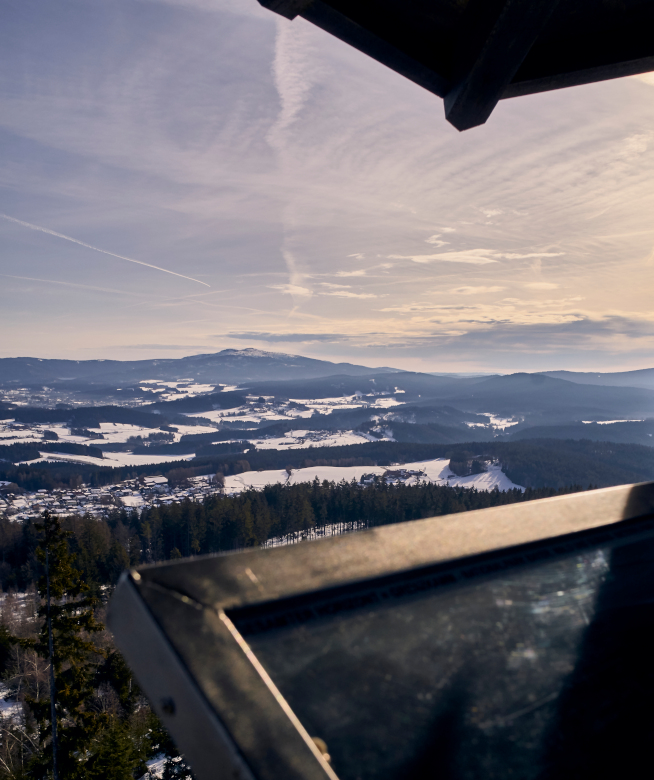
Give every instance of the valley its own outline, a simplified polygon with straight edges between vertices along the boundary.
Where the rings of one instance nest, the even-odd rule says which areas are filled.
[[[371,474],[386,478],[398,466],[413,476],[399,480],[408,484],[417,479],[484,490],[593,484],[600,486],[654,478],[654,390],[647,385],[648,372],[633,372],[639,386],[624,386],[624,372],[614,381],[608,373],[585,382],[586,375],[561,378],[561,372],[484,376],[435,375],[341,364],[255,350],[226,350],[221,353],[161,361],[44,361],[29,359],[0,360],[0,513],[12,521],[34,518],[46,506],[59,513],[73,511],[105,516],[118,506],[136,511],[165,502],[190,500],[212,494],[228,495],[273,484],[291,485],[301,481],[355,481],[363,487]],[[160,479],[157,491],[146,481]]]

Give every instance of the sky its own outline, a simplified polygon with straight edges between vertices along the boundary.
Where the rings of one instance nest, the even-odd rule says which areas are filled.
[[[0,356],[131,359],[178,356],[247,347],[421,371],[627,370],[654,366],[654,73],[500,102],[487,124],[460,134],[444,120],[442,100],[299,18],[291,22],[244,0],[3,0],[0,13]]]

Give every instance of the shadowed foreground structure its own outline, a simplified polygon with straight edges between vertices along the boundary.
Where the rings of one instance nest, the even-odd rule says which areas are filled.
[[[408,780],[485,778],[539,780],[562,777],[594,778],[603,770],[631,775],[644,760],[654,719],[646,705],[654,689],[646,641],[654,628],[654,483],[644,483],[411,522],[289,547],[222,555],[143,568],[124,576],[113,599],[110,620],[116,639],[153,704],[201,780],[215,777],[215,766],[224,767],[224,777],[258,780]],[[328,765],[317,746],[326,743],[332,761]]]
[[[485,123],[499,100],[646,72],[654,70],[654,5],[646,0],[479,0],[259,0],[260,4],[290,19],[299,15],[444,99],[446,117],[457,129],[463,130]]]

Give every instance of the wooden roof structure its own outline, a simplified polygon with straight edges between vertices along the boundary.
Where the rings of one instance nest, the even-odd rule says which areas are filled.
[[[446,118],[460,131],[483,124],[489,118],[498,100],[641,73],[654,70],[654,0],[430,0],[259,0],[261,5],[290,19],[300,16],[444,99]]]

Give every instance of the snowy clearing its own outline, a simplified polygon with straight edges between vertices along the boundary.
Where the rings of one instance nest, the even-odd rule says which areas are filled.
[[[496,429],[504,429],[511,426],[518,425],[520,421],[513,418],[506,418],[498,417],[491,413],[479,413],[488,417],[490,426]]]
[[[332,431],[294,430],[286,433],[281,437],[262,439],[248,439],[258,449],[292,449],[318,447],[329,447],[368,443],[380,440],[367,434],[351,431]]]
[[[196,457],[194,453],[187,454],[161,455],[135,454],[127,452],[123,453],[113,452],[105,453],[102,459],[84,455],[74,455],[65,453],[45,452],[40,452],[41,458],[20,463],[31,465],[47,461],[67,462],[85,464],[92,464],[105,467],[136,466],[156,464],[182,460],[190,460]]]
[[[133,424],[100,422],[99,427],[88,429],[92,433],[100,433],[103,438],[96,438],[92,436],[72,435],[69,427],[58,423],[51,424],[43,423],[24,425],[10,420],[0,421],[0,444],[29,443],[42,442],[45,430],[56,433],[59,441],[96,446],[104,444],[124,444],[132,437],[140,437],[146,439],[152,434],[158,432],[156,428],[148,428]],[[173,435],[172,441],[178,442],[185,435],[191,435],[203,433],[215,433],[216,427],[204,425],[181,424],[172,426],[178,430]]]
[[[582,421],[583,424],[591,424],[595,423],[599,425],[608,425],[617,423],[634,422],[644,422],[644,419],[631,419],[627,420],[622,419],[618,420],[596,421]]]
[[[216,409],[212,411],[185,414],[186,417],[195,418],[204,418],[216,423],[220,423],[225,421],[232,422],[246,422],[254,424],[259,424],[262,420],[270,421],[287,420],[291,415],[269,412],[254,413],[250,407],[238,407],[234,409]]]
[[[487,491],[497,488],[501,491],[517,488],[524,491],[523,487],[515,484],[504,474],[499,465],[492,463],[484,473],[461,477],[454,475],[449,468],[449,459],[437,459],[387,467],[371,466],[337,467],[321,466],[292,470],[291,475],[285,470],[275,470],[244,473],[225,477],[225,492],[229,494],[239,493],[248,488],[261,489],[267,485],[278,484],[295,484],[311,482],[316,478],[321,482],[325,480],[332,482],[360,480],[367,475],[385,477],[390,482],[402,482],[407,485],[415,484],[420,481]]]
[[[353,409],[365,407],[384,409],[403,404],[391,396],[381,396],[373,394],[364,395],[361,393],[357,393],[350,396],[334,397],[318,399],[290,399],[293,403],[301,404],[308,407],[311,411],[308,415],[306,413],[298,416],[309,416],[314,410],[322,414],[330,414],[336,410]]]
[[[191,378],[187,380],[174,381],[154,380],[143,380],[139,382],[139,386],[142,391],[152,393],[155,401],[170,401],[210,393],[215,390],[216,386],[212,384],[202,384],[194,382]]]
[[[231,421],[248,422],[257,424],[263,421],[275,421],[279,420],[309,418],[316,412],[323,415],[328,415],[335,411],[340,411],[350,409],[366,408],[383,410],[403,404],[393,397],[372,394],[366,395],[359,393],[350,396],[316,399],[290,399],[288,404],[267,406],[254,403],[233,408],[223,409],[215,409],[211,411],[188,413],[187,417],[201,417],[217,423],[224,421]]]

